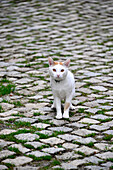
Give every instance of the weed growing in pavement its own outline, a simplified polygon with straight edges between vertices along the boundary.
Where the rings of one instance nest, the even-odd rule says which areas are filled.
[[[37,157],[33,155],[29,155],[29,157],[30,157],[35,161],[48,160],[50,161],[52,158],[52,156],[48,155],[40,157]]]
[[[9,150],[12,151],[16,152],[16,154],[20,155],[22,153],[17,149],[19,148],[12,147],[8,147]]]
[[[52,166],[61,165],[60,161],[57,160],[53,160],[52,165],[51,163]]]
[[[0,106],[0,114],[3,110],[3,109],[1,105]]]
[[[38,116],[43,115],[39,112],[36,112],[32,115],[34,116]]]
[[[92,133],[85,136],[86,137],[93,137],[97,134],[96,133]]]
[[[92,142],[88,142],[90,143],[86,144],[87,146],[92,147],[94,146],[94,143]]]
[[[79,108],[77,112],[80,113],[84,113],[85,109],[83,108]]]
[[[14,164],[9,163],[5,163],[5,165],[10,169],[8,170],[12,170],[15,166]]]
[[[112,120],[112,118],[109,118],[105,119],[97,119],[102,123],[104,123]]]
[[[28,127],[26,128],[30,127],[29,128],[31,127],[31,123],[29,122],[27,122],[15,121],[14,124],[17,128],[24,127]]]
[[[54,133],[50,136],[53,137],[57,137],[58,135],[65,134],[65,132],[61,131],[57,131],[53,132]]]
[[[83,157],[86,156],[83,152],[79,151],[74,152],[83,156]]]
[[[13,104],[17,107],[25,106],[19,101],[16,102],[13,102]]]
[[[105,140],[110,141],[113,136],[113,135],[109,134],[111,135],[106,134],[105,137],[102,138]]]
[[[41,140],[42,139],[46,139],[50,137],[46,134],[43,134],[38,132],[35,134],[38,134]]]
[[[13,84],[11,84],[11,82],[5,79],[2,79],[0,82],[0,96],[6,95],[11,93],[14,92],[15,88],[15,85]]]
[[[21,130],[16,131],[18,132],[9,133],[11,134],[7,134],[3,135],[5,134],[0,135],[0,139],[3,139],[7,141],[12,141],[16,143],[24,143],[28,141],[20,140],[16,139],[14,136],[19,134],[26,133],[33,133],[34,131],[33,130],[21,129]]]
[[[113,158],[109,158],[106,160],[113,162]]]

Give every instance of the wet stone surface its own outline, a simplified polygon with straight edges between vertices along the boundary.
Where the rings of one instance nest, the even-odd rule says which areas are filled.
[[[84,169],[88,170],[104,170],[113,169],[113,17],[113,4],[112,0],[102,1],[95,0],[89,1],[81,0],[55,1],[57,0],[43,1],[32,0],[26,1],[21,1],[1,0],[0,3],[0,169],[19,170],[29,169],[33,170],[42,169],[75,169],[80,170]],[[55,117],[56,111],[51,109],[53,98],[50,86],[50,82],[48,70],[48,58],[50,56],[56,60],[61,60],[65,61],[68,57],[71,60],[70,69],[74,75],[76,84],[76,93],[73,99],[73,104],[76,110],[70,111],[70,118],[58,120]]]

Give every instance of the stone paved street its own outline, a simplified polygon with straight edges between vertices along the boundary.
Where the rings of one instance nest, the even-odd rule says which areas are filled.
[[[106,170],[113,169],[113,0],[54,0],[41,1],[35,0],[24,1],[26,0],[1,0],[0,3],[0,170],[8,169],[11,170],[44,170],[48,169],[65,170],[71,169],[84,170]],[[56,111],[51,109],[53,98],[50,85],[48,70],[48,57],[51,57],[55,60],[65,60],[70,57],[71,62],[70,69],[74,75],[76,84],[76,94],[73,100],[73,104],[76,109],[70,112],[70,118],[58,120],[54,118]]]

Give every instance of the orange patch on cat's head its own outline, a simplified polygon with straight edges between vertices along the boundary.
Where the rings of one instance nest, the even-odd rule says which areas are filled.
[[[57,64],[62,65],[64,64],[62,62],[58,62],[54,61],[53,65],[59,65]]]

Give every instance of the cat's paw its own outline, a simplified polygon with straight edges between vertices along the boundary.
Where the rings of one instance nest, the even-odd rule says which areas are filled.
[[[62,115],[56,115],[56,119],[62,119]]]
[[[69,114],[65,114],[64,112],[63,117],[64,118],[68,119],[69,118]]]

